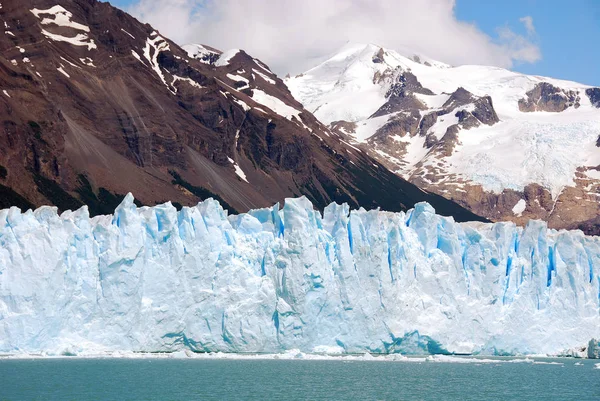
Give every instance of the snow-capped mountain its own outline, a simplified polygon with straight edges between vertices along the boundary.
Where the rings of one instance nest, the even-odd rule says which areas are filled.
[[[348,205],[330,204],[321,215],[306,198],[286,199],[283,209],[276,206],[231,216],[213,199],[178,212],[170,203],[138,209],[129,195],[112,215],[90,218],[87,208],[58,215],[55,208],[45,207],[22,214],[17,208],[0,211],[0,245],[0,353],[82,354],[120,351],[279,352],[296,348],[308,352],[448,353],[513,354],[582,354],[592,338],[600,339],[600,237],[586,237],[579,231],[553,231],[540,221],[531,221],[524,229],[512,223],[456,223],[453,219],[440,216],[425,202],[406,213],[357,210],[349,211]]]
[[[426,200],[434,205],[441,213],[453,215],[460,220],[481,218],[443,197],[426,193],[392,173],[365,153],[345,143],[343,137],[329,130],[295,100],[281,80],[263,63],[239,50],[222,52],[208,46],[192,45],[184,50],[154,29],[106,3],[93,0],[4,0],[0,9],[0,23],[5,27],[0,39],[0,117],[3,125],[0,134],[0,207],[19,206],[24,209],[41,205],[56,205],[61,210],[74,210],[87,203],[93,215],[110,213],[126,193],[131,192],[145,205],[170,200],[185,206],[210,197],[218,198],[228,210],[245,211],[251,208],[268,206],[289,196],[305,195],[321,208],[334,200],[368,208],[380,207],[390,210],[406,210],[416,202]]]
[[[337,132],[346,135],[353,144],[364,149],[396,173],[423,188],[443,195],[492,220],[511,220],[522,224],[532,217],[547,220],[551,227],[562,228],[580,227],[595,234],[600,202],[600,89],[572,82],[520,74],[500,68],[468,65],[455,67],[420,56],[406,57],[394,51],[374,45],[350,44],[318,66],[285,81],[295,97],[318,118]]]

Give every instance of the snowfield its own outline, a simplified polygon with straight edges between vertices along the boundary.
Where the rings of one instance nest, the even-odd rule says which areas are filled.
[[[460,87],[477,96],[490,95],[500,122],[490,126],[484,125],[459,132],[457,147],[451,156],[445,159],[442,174],[480,185],[487,191],[500,193],[505,189],[523,190],[528,184],[537,183],[548,189],[555,199],[565,186],[573,185],[577,167],[594,167],[600,164],[600,151],[596,146],[596,141],[600,136],[600,110],[592,106],[585,90],[591,87],[579,83],[517,73],[502,68],[472,65],[454,67],[419,56],[418,60],[372,44],[353,44],[347,45],[321,64],[297,76],[284,80],[294,96],[325,125],[341,120],[357,123],[356,131],[349,135],[357,142],[372,146],[368,141],[395,113],[371,118],[372,114],[387,102],[386,93],[391,83],[381,77],[397,69],[414,74],[423,87],[432,90],[434,95],[414,94],[429,109],[421,111],[421,116],[439,109],[452,93]],[[535,85],[546,82],[565,90],[576,92],[580,99],[580,108],[571,108],[559,113],[519,111],[518,103]],[[423,138],[404,136],[401,141],[408,142],[410,148],[398,173],[406,178],[410,177],[418,163],[436,164],[438,155],[428,155]],[[430,130],[439,140],[450,125],[457,122],[453,112],[442,117]],[[380,154],[384,160],[395,160]],[[373,62],[381,56],[380,51],[384,54],[380,61]]]

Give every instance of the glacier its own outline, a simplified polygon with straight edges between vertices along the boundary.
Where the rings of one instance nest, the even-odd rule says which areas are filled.
[[[553,355],[588,344],[592,338],[600,338],[600,239],[575,231],[554,231],[541,221],[531,221],[523,228],[510,223],[456,223],[452,218],[439,216],[428,203],[420,203],[404,214],[362,209],[350,211],[347,205],[330,204],[321,215],[306,198],[285,199],[284,207],[275,206],[229,216],[213,198],[179,211],[169,203],[150,207],[137,207],[129,193],[112,215],[90,217],[87,207],[58,214],[56,208],[44,207],[22,213],[17,207],[0,211],[0,353],[58,355],[97,352],[171,352],[175,351],[276,353],[291,350],[313,353],[463,353],[489,355],[540,354]]]

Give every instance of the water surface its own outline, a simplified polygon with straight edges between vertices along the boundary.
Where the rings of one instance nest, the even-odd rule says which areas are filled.
[[[93,359],[66,358],[21,360],[0,359],[0,401],[90,401],[109,400],[130,401],[239,400],[519,400],[600,400],[600,369],[594,369],[595,362],[590,360],[558,359],[559,365],[523,363],[418,363],[328,360],[324,361],[306,360],[136,359]]]

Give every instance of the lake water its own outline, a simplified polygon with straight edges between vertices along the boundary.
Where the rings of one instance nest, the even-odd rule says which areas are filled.
[[[91,359],[66,358],[21,360],[0,359],[0,401],[89,401],[102,400],[129,401],[230,400],[527,400],[600,400],[600,369],[593,368],[598,361],[566,359],[558,359],[559,364],[507,363],[478,363],[384,362],[333,360],[243,360],[193,359]]]

